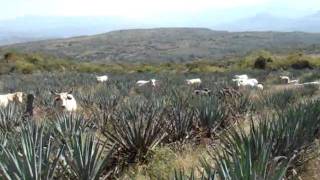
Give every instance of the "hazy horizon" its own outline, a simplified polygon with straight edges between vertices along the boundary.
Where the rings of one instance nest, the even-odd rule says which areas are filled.
[[[170,24],[178,25],[184,23],[188,23],[192,24],[193,21],[208,21],[218,23],[223,23],[260,14],[270,14],[278,17],[293,18],[297,18],[313,14],[320,10],[320,1],[316,0],[308,0],[304,1],[298,0],[283,0],[280,2],[276,0],[228,0],[224,1],[210,0],[164,0],[160,1],[142,0],[137,0],[133,1],[127,0],[70,0],[66,1],[62,0],[9,0],[1,3],[3,8],[0,12],[0,20],[11,20],[25,16],[46,17],[99,17],[120,18],[138,22],[159,24],[160,25]]]
[[[160,1],[144,0],[137,0],[133,1],[125,0],[70,0],[66,1],[62,0],[13,0],[9,1],[1,2],[2,8],[0,12],[0,44],[6,44],[41,39],[70,37],[75,36],[99,34],[122,29],[135,29],[181,27],[206,28],[214,30],[239,31],[282,31],[289,32],[293,31],[320,32],[320,1],[316,0],[308,0],[304,1],[296,0],[283,0],[279,2],[276,0],[227,0],[223,1],[211,0],[164,0]]]

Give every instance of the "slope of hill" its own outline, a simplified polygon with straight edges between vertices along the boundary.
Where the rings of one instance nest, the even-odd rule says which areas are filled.
[[[320,34],[312,33],[292,32],[288,33],[278,32],[246,32],[232,33],[224,31],[213,31],[209,29],[193,28],[159,28],[157,29],[145,29],[125,30],[115,31],[103,34],[91,36],[86,36],[64,39],[49,40],[19,44],[1,47],[1,51],[5,52],[13,49],[18,51],[27,52],[38,52],[63,58],[71,58],[80,61],[89,61],[110,63],[115,62],[185,62],[200,59],[219,59],[227,57],[242,56],[251,51],[263,49],[276,53],[288,53],[288,51],[301,50],[306,50],[310,53],[318,53],[320,50]]]

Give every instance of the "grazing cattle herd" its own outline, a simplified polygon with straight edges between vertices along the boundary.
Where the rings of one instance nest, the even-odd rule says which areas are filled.
[[[55,106],[60,110],[68,112],[73,112],[77,110],[77,104],[76,100],[72,94],[72,91],[66,92],[60,92],[60,93],[52,91],[51,93],[54,95],[54,102]],[[240,75],[234,75],[234,79],[231,80],[236,83],[237,88],[254,88],[259,90],[263,90],[264,88],[263,84],[258,82],[258,80],[254,78],[249,78],[249,76],[245,74]],[[10,102],[22,103],[24,94],[23,92],[14,92],[16,93],[11,93],[3,95],[0,95],[0,107],[7,107]],[[285,84],[292,84],[297,86],[310,85],[320,85],[320,82],[317,81],[313,82],[299,83],[299,80],[292,80],[287,76],[280,76],[280,80],[285,81]],[[158,84],[158,80],[154,79],[148,80],[139,80],[135,83],[139,88],[146,85],[150,85],[152,87],[156,87]],[[200,78],[196,78],[192,79],[186,79],[185,81],[187,85],[193,86],[200,87],[202,82]],[[211,91],[207,88],[203,88],[201,89],[194,89],[194,95],[211,95]],[[109,78],[106,74],[102,76],[95,76],[98,83],[107,82]]]
[[[293,80],[292,80],[287,76],[280,76],[280,79],[284,81],[285,81],[286,84],[292,84],[297,86],[312,85],[320,85],[320,82],[319,81],[307,82],[303,83],[299,83],[299,79]]]

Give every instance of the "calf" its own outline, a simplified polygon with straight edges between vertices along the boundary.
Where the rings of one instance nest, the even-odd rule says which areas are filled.
[[[61,110],[69,112],[73,112],[77,110],[77,104],[75,99],[73,95],[72,96],[72,91],[68,92],[61,92],[63,93],[51,92],[53,93],[55,97],[54,96],[55,105],[58,106]]]

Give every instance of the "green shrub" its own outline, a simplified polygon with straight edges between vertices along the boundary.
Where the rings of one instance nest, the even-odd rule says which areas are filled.
[[[39,69],[33,64],[25,62],[20,62],[20,61],[16,63],[16,68],[18,72],[25,74],[30,74],[36,71],[37,70]]]
[[[254,68],[256,63],[263,63],[258,65],[260,66],[263,65],[265,68],[267,62],[272,61],[273,58],[271,53],[270,52],[261,50],[262,51],[257,51],[252,53],[248,55],[238,62],[238,65],[240,69],[243,69]],[[260,69],[262,68],[257,68]]]
[[[267,67],[267,63],[272,62],[272,60],[269,56],[269,58],[262,57],[264,56],[260,56],[255,60],[254,64],[254,68],[259,69],[266,69]]]
[[[99,73],[104,72],[104,68],[98,65],[93,64],[89,63],[81,63],[83,64],[79,64],[77,68],[77,71],[85,73],[88,73],[101,72]]]
[[[313,68],[311,64],[308,60],[300,60],[295,62],[290,66],[294,69],[311,69]]]

